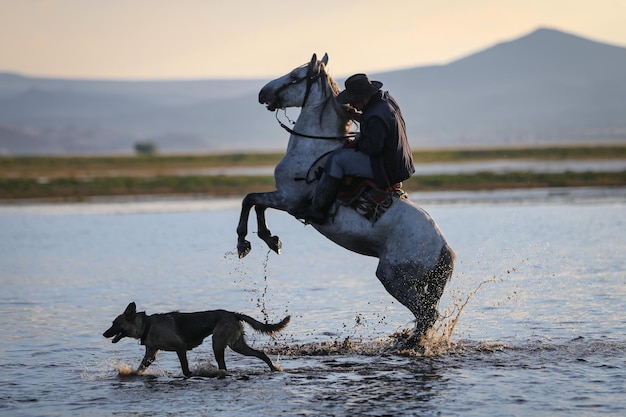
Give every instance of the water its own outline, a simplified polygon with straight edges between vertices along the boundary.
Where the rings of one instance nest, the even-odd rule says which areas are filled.
[[[253,252],[241,261],[235,254],[238,200],[141,200],[79,204],[0,206],[0,415],[15,416],[87,415],[256,416],[297,415],[327,416],[380,415],[517,416],[626,415],[626,193],[623,189],[573,189],[529,192],[413,194],[435,218],[457,254],[456,271],[439,307],[446,316],[441,326],[457,322],[450,337],[433,336],[429,355],[398,351],[389,336],[411,326],[409,313],[388,296],[374,275],[376,260],[349,253],[282,213],[268,213],[269,228],[283,239],[283,255],[271,254],[252,233]],[[265,350],[285,371],[272,374],[263,362],[227,352],[226,362],[232,374],[224,378],[210,377],[215,364],[209,340],[189,353],[191,370],[203,375],[184,380],[175,353],[162,352],[144,377],[126,375],[143,357],[143,347],[130,338],[113,345],[101,334],[131,300],[149,314],[174,310],[191,311],[219,308],[240,311],[275,322],[290,313],[293,322],[274,339],[248,332],[249,344]]]

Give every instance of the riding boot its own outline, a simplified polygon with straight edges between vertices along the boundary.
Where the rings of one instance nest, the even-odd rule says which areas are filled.
[[[320,179],[316,187],[314,195],[310,205],[301,210],[297,217],[301,218],[310,223],[322,224],[326,221],[327,213],[334,201],[341,183],[341,179],[333,177],[327,174],[323,174]]]

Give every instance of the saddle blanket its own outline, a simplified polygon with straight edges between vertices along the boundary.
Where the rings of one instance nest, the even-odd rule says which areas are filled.
[[[363,180],[358,182],[353,185],[353,181],[347,180],[342,184],[342,188],[338,194],[337,198],[338,202],[346,206],[350,206],[362,216],[374,223],[389,209],[396,200],[403,199],[408,197],[407,193],[403,191],[400,184],[386,189],[382,189],[378,187],[370,180]]]

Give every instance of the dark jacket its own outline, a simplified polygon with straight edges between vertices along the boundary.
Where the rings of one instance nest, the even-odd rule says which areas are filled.
[[[403,181],[410,177],[415,171],[410,146],[407,139],[405,123],[399,107],[394,98],[385,91],[378,91],[363,110],[360,127],[360,136],[356,142],[356,150],[369,154],[376,183],[382,187],[387,187]]]

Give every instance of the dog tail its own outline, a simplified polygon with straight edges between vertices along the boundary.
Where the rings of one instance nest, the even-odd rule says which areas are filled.
[[[272,334],[280,331],[286,327],[290,320],[290,316],[286,316],[283,320],[278,323],[264,323],[260,322],[253,318],[244,314],[239,313],[235,313],[237,320],[244,321],[250,325],[256,331],[268,334]]]

